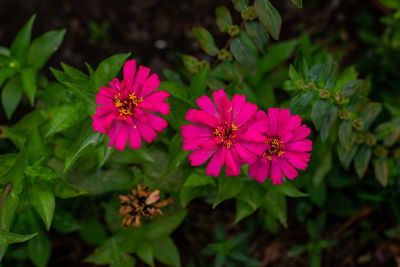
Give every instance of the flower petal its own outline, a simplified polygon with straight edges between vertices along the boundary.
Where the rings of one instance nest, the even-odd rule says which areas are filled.
[[[197,166],[201,165],[205,162],[214,154],[215,150],[202,149],[198,149],[190,154],[189,157],[190,162],[191,160],[191,166]]]
[[[131,148],[134,149],[140,149],[141,145],[141,137],[139,132],[137,128],[138,127],[132,127],[129,132],[129,143]]]
[[[123,79],[127,81],[132,86],[133,86],[136,70],[136,61],[134,60],[129,60],[125,62],[123,69]]]
[[[122,123],[118,133],[118,135],[115,142],[115,148],[118,150],[123,151],[126,145],[128,139],[129,129],[129,125],[126,123]]]
[[[157,88],[160,86],[160,82],[159,78],[157,74],[153,73],[145,82],[143,86],[143,88],[140,96],[144,97],[151,93],[152,92]]]
[[[222,166],[224,162],[224,158],[223,147],[221,146],[220,145],[218,149],[210,161],[206,169],[206,174],[212,176],[217,177],[219,174]]]

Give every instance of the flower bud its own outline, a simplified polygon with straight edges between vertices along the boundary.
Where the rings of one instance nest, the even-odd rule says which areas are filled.
[[[374,146],[376,144],[376,140],[374,135],[371,133],[367,133],[365,136],[365,143],[369,146]]]
[[[249,6],[249,7],[245,9],[245,10],[241,12],[241,16],[243,20],[247,21],[250,20],[250,21],[255,19],[257,18],[257,14],[255,9],[254,6]]]
[[[342,93],[343,92],[337,91],[334,93],[334,98],[336,102],[340,104],[344,102],[344,97]]]
[[[356,136],[355,140],[356,144],[361,144],[365,142],[365,138],[364,135],[357,133]]]
[[[379,157],[386,157],[388,153],[387,149],[383,146],[379,145],[377,145],[375,151],[374,150],[376,156],[377,155]]]
[[[218,59],[221,60],[225,60],[232,61],[233,58],[232,55],[227,49],[224,48],[222,49],[218,52]]]
[[[330,96],[330,92],[326,89],[321,89],[319,92],[319,97],[322,99],[328,99]]]
[[[355,130],[360,131],[364,128],[364,123],[361,118],[355,118],[352,123],[352,126]]]
[[[350,112],[346,109],[341,109],[339,112],[339,118],[342,120],[348,120],[350,117]]]
[[[240,31],[240,29],[238,25],[232,25],[228,28],[228,32],[230,36],[234,37],[238,35],[239,35]]]

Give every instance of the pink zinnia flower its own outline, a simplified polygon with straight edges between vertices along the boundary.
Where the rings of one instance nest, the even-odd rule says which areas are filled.
[[[225,91],[221,89],[213,93],[215,105],[209,97],[204,95],[197,99],[197,103],[201,110],[191,109],[187,112],[186,119],[196,125],[191,124],[182,126],[183,146],[183,150],[194,151],[189,156],[192,166],[198,166],[203,164],[211,157],[212,157],[206,169],[206,174],[216,177],[219,175],[222,165],[226,164],[226,174],[229,176],[236,176],[240,174],[240,165],[247,163],[253,163],[258,159],[258,155],[264,153],[266,147],[265,143],[266,121],[252,120],[258,110],[256,105],[245,101],[245,95],[234,95],[232,102],[226,97]]]
[[[136,73],[136,64],[135,60],[128,60],[123,67],[123,79],[121,83],[117,77],[109,83],[110,87],[102,87],[97,95],[96,105],[101,105],[96,108],[96,113],[92,116],[93,120],[93,129],[102,133],[106,132],[110,139],[109,146],[115,145],[116,149],[121,151],[125,148],[128,138],[131,149],[139,149],[141,146],[141,136],[150,144],[157,136],[156,131],[161,131],[165,129],[167,125],[166,121],[151,112],[158,112],[165,115],[169,113],[169,104],[164,102],[170,93],[163,91],[154,91],[160,84],[157,74],[150,75],[150,69],[139,65],[139,69]]]
[[[267,147],[263,154],[255,163],[250,165],[249,170],[249,176],[256,179],[259,182],[264,182],[267,177],[271,178],[273,184],[282,184],[283,178],[283,174],[289,179],[294,179],[298,174],[295,168],[304,170],[310,158],[310,153],[306,153],[312,150],[312,140],[305,139],[311,131],[306,125],[301,125],[302,119],[297,115],[291,116],[290,111],[287,109],[270,108],[268,111],[268,116],[263,112],[257,114],[261,117],[257,119],[267,121],[266,143]]]

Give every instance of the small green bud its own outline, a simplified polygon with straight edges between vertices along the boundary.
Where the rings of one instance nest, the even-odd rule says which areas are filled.
[[[14,60],[10,62],[9,65],[10,68],[15,68],[17,66],[17,62]]]
[[[255,9],[254,6],[249,6],[249,7],[245,9],[245,10],[241,12],[241,16],[243,20],[247,21],[250,20],[250,21],[255,19],[257,18],[257,14]]]
[[[232,55],[227,49],[224,48],[222,49],[218,52],[218,59],[221,60],[225,60],[232,61],[233,58]]]
[[[201,70],[207,67],[208,65],[209,67],[209,62],[208,62],[204,60],[200,61],[197,63],[196,64],[194,67],[194,72],[197,73]]]
[[[296,81],[295,82],[296,85],[299,89],[304,90],[306,86],[307,85],[305,85],[303,80],[298,80]]]
[[[384,147],[380,145],[379,145],[377,146],[376,147],[376,148],[374,152],[375,152],[375,156],[376,155],[379,157],[386,157],[388,154],[388,150]]]
[[[339,118],[342,120],[348,120],[350,117],[350,112],[346,109],[341,109],[339,112]]]
[[[319,97],[322,99],[328,99],[330,96],[330,92],[326,89],[321,89],[319,92]]]
[[[344,97],[342,93],[343,92],[337,91],[336,91],[334,95],[334,98],[336,102],[340,104],[344,102]]]
[[[310,82],[308,85],[309,88],[313,90],[317,89],[316,88],[316,86],[314,82]]]
[[[364,128],[364,123],[361,118],[355,118],[352,123],[352,126],[355,130],[360,131]]]
[[[238,35],[239,35],[240,31],[240,29],[238,25],[232,25],[228,28],[228,32],[230,36],[234,37]]]
[[[376,144],[376,140],[374,135],[371,133],[367,133],[365,136],[365,143],[369,146],[374,146]]]
[[[361,144],[365,142],[365,139],[363,135],[358,133],[357,132],[355,140],[356,144]]]

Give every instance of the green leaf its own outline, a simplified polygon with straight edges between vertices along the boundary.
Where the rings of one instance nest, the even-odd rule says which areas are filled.
[[[236,224],[237,223],[243,219],[250,215],[254,212],[254,209],[246,202],[239,199],[236,199],[236,214],[234,223]]]
[[[321,129],[321,125],[325,118],[330,106],[331,106],[328,100],[324,99],[318,99],[312,106],[311,115],[311,119],[316,129],[319,130]]]
[[[214,178],[206,175],[197,171],[194,171],[185,181],[180,191],[180,197],[181,205],[184,207],[193,199],[200,196],[206,188],[210,186],[214,187],[216,186]]]
[[[144,226],[145,228],[146,237],[149,239],[157,239],[161,237],[166,236],[173,232],[181,223],[185,217],[187,213],[187,210],[180,210],[182,211],[168,215],[159,216],[158,218],[152,221]]]
[[[56,31],[50,31],[46,33],[35,39],[32,43],[29,48],[27,59],[27,64],[31,66],[37,70],[41,69],[54,52],[58,49],[62,42],[65,34],[65,30],[60,30]]]
[[[294,198],[301,197],[306,197],[309,195],[300,191],[300,190],[293,186],[293,184],[289,182],[285,182],[280,186],[274,186],[273,190],[275,190],[287,196],[292,197],[296,197]]]
[[[37,267],[44,267],[48,264],[47,263],[50,258],[51,250],[51,243],[47,235],[42,232],[39,232],[37,236],[32,239],[31,238],[28,242],[28,256]]]
[[[350,120],[345,120],[341,122],[338,129],[338,134],[339,140],[342,146],[347,150],[349,150],[351,145],[352,129],[352,124]]]
[[[13,75],[16,71],[16,70],[7,66],[1,66],[0,64],[0,88],[7,79]]]
[[[35,97],[37,88],[37,74],[36,70],[30,67],[26,67],[21,70],[21,76],[23,87],[23,89],[27,95],[30,101],[31,106],[35,105],[34,104]]]
[[[159,87],[159,90],[166,91],[167,91],[173,96],[181,100],[186,102],[191,105],[191,104],[188,100],[188,89],[184,86],[175,82],[171,81],[164,81],[163,83],[162,81]]]
[[[186,162],[188,161],[188,158],[187,158],[190,153],[189,151],[186,151],[182,149],[182,136],[180,132],[179,132],[174,135],[174,137],[170,140],[169,147],[168,162],[167,173],[169,173],[181,166]]]
[[[104,144],[99,146],[98,151],[98,168],[101,168],[107,161],[111,156],[114,151],[114,147],[112,146],[108,146],[109,140],[110,139],[105,137],[104,140]]]
[[[227,32],[229,27],[232,25],[232,19],[229,10],[224,6],[220,6],[215,9],[216,16],[216,21],[217,25],[221,32]]]
[[[10,48],[10,52],[11,56],[15,58],[19,61],[21,65],[24,65],[26,58],[31,38],[31,34],[33,25],[36,15],[33,15],[19,32],[13,41]]]
[[[346,150],[344,147],[339,144],[338,143],[337,149],[339,158],[342,164],[345,169],[348,169],[351,163],[351,162],[355,155],[357,151],[359,145],[353,144],[350,149]],[[352,139],[353,141],[353,136]]]
[[[79,158],[91,151],[99,144],[104,140],[104,136],[99,133],[100,132],[95,132],[88,130],[84,130],[82,141],[81,143],[76,142],[77,146],[77,149],[74,149],[71,154],[68,155],[66,159],[64,169],[64,173],[67,173],[69,170]]]
[[[277,10],[273,7],[269,0],[255,0],[254,5],[259,19],[262,25],[266,28],[269,33],[275,40],[279,40],[280,30],[281,30],[282,20],[280,15]]]
[[[113,239],[115,238],[111,239],[111,254],[110,267],[130,267],[134,266],[135,262],[134,258],[126,254],[122,251],[121,250],[117,243],[115,239]]]
[[[254,41],[258,48],[262,53],[266,52],[268,47],[267,46],[269,40],[269,36],[267,32],[258,21],[247,21],[245,24],[245,29],[250,38]]]
[[[231,52],[234,57],[247,71],[253,75],[255,74],[256,59],[254,54],[251,50],[244,42],[242,38],[235,38],[231,41],[230,46],[230,48]]]
[[[196,99],[205,94],[206,86],[207,88],[208,72],[208,68],[204,68],[201,70],[192,77],[190,86],[189,91],[189,96],[192,101]]]
[[[258,73],[263,74],[272,70],[277,67],[281,65],[291,57],[294,51],[294,50],[298,44],[298,40],[292,40],[288,41],[285,41],[273,46],[268,52],[268,53],[261,58],[257,63],[257,69]]]
[[[297,114],[303,110],[313,99],[314,97],[314,93],[311,91],[294,96],[293,98],[292,98],[289,105],[290,105],[290,109],[292,114]]]
[[[188,55],[181,54],[180,56],[184,65],[185,69],[191,74],[194,74],[196,71],[196,66],[199,62],[198,59],[192,56]]]
[[[373,160],[375,176],[378,181],[382,186],[386,187],[388,183],[388,159],[385,157],[381,157],[377,159]]]
[[[302,0],[291,0],[293,4],[294,3],[298,8],[302,8]]]
[[[142,261],[151,266],[154,267],[154,252],[153,248],[150,243],[146,242],[142,243],[141,243],[137,251],[136,252],[137,255]]]
[[[88,193],[89,192],[85,190],[77,187],[61,177],[56,177],[58,178],[53,179],[48,182],[51,187],[53,192],[56,197],[64,199],[75,197],[77,197]]]
[[[93,253],[87,258],[83,261],[98,264],[108,264],[111,262],[112,252],[112,246],[113,238],[106,240],[105,242],[95,249]]]
[[[10,120],[12,116],[20,102],[22,98],[23,90],[22,84],[20,76],[15,76],[8,80],[8,81],[3,88],[1,97],[3,108],[6,114],[7,119]]]
[[[245,10],[248,6],[249,4],[248,0],[232,0],[235,9],[240,12]]]
[[[265,188],[261,186],[258,182],[252,179],[249,182],[243,183],[243,187],[241,191],[236,197],[236,198],[241,200],[247,203],[253,210],[254,211],[260,206],[265,196]]]
[[[0,177],[4,176],[7,172],[9,168],[13,165],[17,157],[17,154],[13,153],[8,153],[10,154],[0,154]]]
[[[365,172],[366,171],[371,158],[372,152],[371,148],[364,144],[364,145],[361,146],[354,159],[354,165],[359,178],[361,178],[364,176]]]
[[[338,106],[334,104],[329,108],[329,109],[321,125],[321,129],[320,133],[322,140],[326,141],[328,137],[331,130],[335,124],[336,121],[338,116]]]
[[[78,223],[72,215],[68,212],[59,212],[55,211],[52,225],[52,229],[54,229],[62,233],[69,233],[78,230],[80,227]]]
[[[362,130],[363,133],[367,132],[370,127],[372,123],[377,117],[382,110],[382,104],[380,103],[367,103],[362,109],[360,114],[360,118],[362,119],[364,123],[364,127]]]
[[[170,266],[173,266],[180,267],[181,265],[179,252],[177,248],[172,240],[169,236],[165,236],[153,241],[152,244],[155,258],[161,262]]]
[[[120,54],[114,55],[102,61],[97,68],[91,80],[92,82],[92,91],[97,92],[103,85],[107,85],[108,82],[115,78],[118,74],[131,53],[123,53],[125,54]]]
[[[221,175],[218,179],[218,193],[213,205],[213,209],[214,208],[223,201],[227,199],[230,199],[236,196],[242,190],[243,184],[242,180],[238,177],[236,176],[228,177],[224,175]]]
[[[54,108],[51,113],[49,122],[46,124],[46,128],[45,139],[57,133],[62,132],[70,127],[79,123],[85,118],[82,114],[84,114],[84,106],[79,102],[75,104],[65,104]]]
[[[218,49],[211,34],[205,29],[201,27],[193,27],[192,31],[200,46],[207,54],[211,56],[215,56],[217,55],[219,50]]]
[[[44,183],[36,182],[28,188],[28,197],[31,204],[36,210],[39,214],[43,221],[45,225],[47,230],[49,230],[51,225],[54,213],[55,207],[55,199],[50,187]]]
[[[7,230],[9,230],[16,210],[18,206],[19,202],[19,196],[16,192],[18,188],[18,186],[14,186],[14,190],[13,190],[8,194],[0,208],[0,229]],[[3,256],[8,245],[8,244],[4,243],[4,245],[0,240],[0,260],[1,260]]]
[[[344,97],[351,97],[357,90],[358,89],[364,86],[365,82],[361,80],[355,79],[354,79],[345,83],[340,89]]]
[[[180,131],[182,125],[187,124],[187,122],[184,117],[189,109],[193,108],[193,106],[184,101],[181,100],[173,96],[169,96],[171,97],[168,97],[167,101],[170,105],[170,113],[167,117],[168,122],[175,130]]]
[[[80,237],[85,241],[90,244],[94,245],[98,245],[100,244],[107,239],[107,234],[105,229],[103,225],[97,220],[93,218],[87,218],[81,221],[81,226],[79,232]]]
[[[266,195],[263,203],[263,207],[268,211],[272,213],[274,216],[278,218],[278,219],[284,227],[287,227],[287,212],[286,197],[282,194],[278,192],[277,193],[274,189],[270,189]]]
[[[3,245],[11,244],[15,243],[24,242],[36,236],[37,235],[36,233],[32,234],[18,234],[12,233],[8,231],[1,228],[0,229],[0,244]]]

